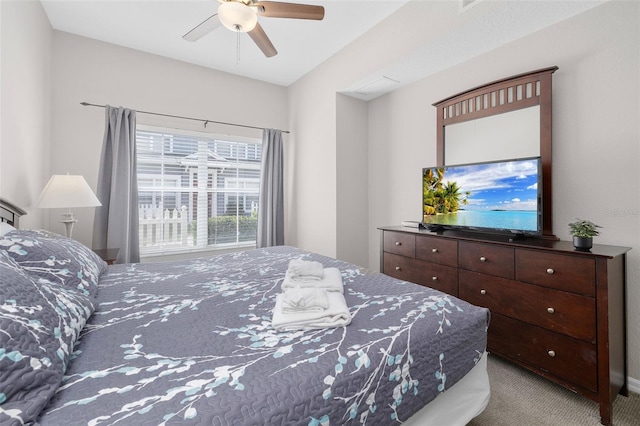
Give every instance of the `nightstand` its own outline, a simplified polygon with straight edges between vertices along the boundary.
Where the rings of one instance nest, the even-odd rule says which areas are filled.
[[[111,248],[107,249],[94,249],[93,251],[109,265],[111,265],[115,263],[120,249],[118,248]]]

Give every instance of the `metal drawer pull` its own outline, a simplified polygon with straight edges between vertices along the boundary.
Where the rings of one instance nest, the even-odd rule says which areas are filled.
[[[547,311],[549,314],[553,314],[555,311],[553,307],[549,307],[548,306]]]
[[[554,274],[555,271],[551,268],[548,268],[546,271],[549,275]]]
[[[480,256],[480,261],[482,262],[486,262],[487,258],[486,260],[486,257],[482,256],[481,258]]]
[[[554,352],[556,351],[550,350],[549,349],[548,354],[551,357],[555,357],[556,353]]]
[[[480,293],[483,295],[487,294],[486,293],[486,290],[485,289],[481,289]]]
[[[396,266],[395,268],[398,272],[399,270],[400,272],[401,268],[400,266]]]
[[[433,248],[432,251],[433,253],[437,253],[438,251],[438,249],[437,248]]]
[[[401,244],[401,242],[395,242],[396,247],[397,246],[400,246]]]
[[[432,279],[433,281],[437,281],[438,280],[437,276],[433,276]]]

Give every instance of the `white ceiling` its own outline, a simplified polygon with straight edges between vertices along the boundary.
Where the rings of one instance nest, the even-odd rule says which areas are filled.
[[[238,52],[238,35],[222,26],[195,42],[189,42],[182,39],[183,35],[210,16],[217,13],[218,0],[42,0],[42,4],[53,28],[59,30],[235,74],[284,86],[288,86],[324,61],[406,3],[406,0],[278,0],[296,3],[321,5],[325,7],[325,18],[321,21],[259,17],[259,22],[278,51],[277,56],[266,58],[246,33],[240,33]]]
[[[182,39],[183,34],[217,12],[218,0],[41,0],[53,29],[71,33],[279,85],[288,86],[316,67],[406,4],[410,0],[290,0],[296,3],[323,5],[325,9],[325,19],[318,21],[259,17],[259,21],[279,53],[271,58],[266,58],[246,33],[238,34],[221,27],[193,43]],[[378,70],[340,91],[364,100],[369,100],[394,89],[447,68],[592,8],[609,0],[539,0],[535,1],[515,0],[504,0],[497,2],[486,0],[485,8],[488,12],[443,36],[426,44],[406,58],[383,69]],[[428,0],[460,3],[461,0]],[[472,8],[485,2],[474,0]]]

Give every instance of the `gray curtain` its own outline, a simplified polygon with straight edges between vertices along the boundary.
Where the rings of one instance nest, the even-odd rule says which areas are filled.
[[[93,244],[95,249],[110,248],[120,248],[116,263],[140,262],[139,250],[136,151],[136,111],[128,109],[105,106],[105,129],[98,180],[97,195],[103,206],[96,208],[94,225]]]
[[[262,144],[262,165],[260,185],[258,219],[257,248],[280,245],[284,245],[284,210],[283,177],[283,152],[282,131],[273,129],[264,129]]]

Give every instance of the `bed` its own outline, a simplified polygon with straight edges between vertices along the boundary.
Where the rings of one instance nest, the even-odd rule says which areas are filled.
[[[355,265],[288,246],[273,247],[176,262],[106,265],[95,253],[73,240],[43,230],[6,230],[0,237],[0,339],[0,424],[160,425],[182,424],[233,425],[330,425],[355,424],[463,425],[484,410],[489,398],[485,346],[490,312],[446,294],[378,273],[368,273]],[[280,293],[283,276],[291,259],[313,260],[340,270],[351,321],[348,326],[308,330],[276,331],[271,324],[275,297]]]

